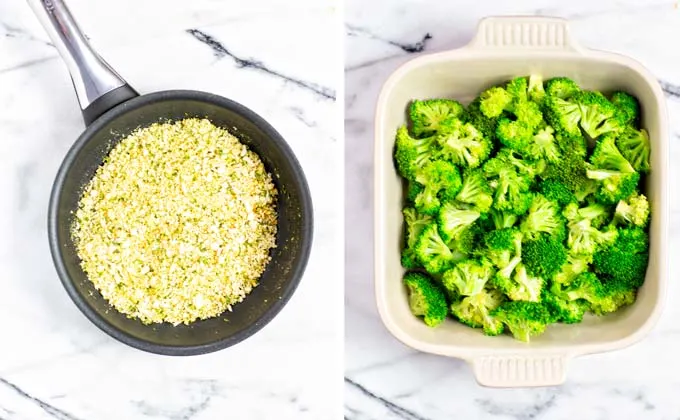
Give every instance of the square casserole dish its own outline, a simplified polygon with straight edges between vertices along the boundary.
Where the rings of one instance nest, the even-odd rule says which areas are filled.
[[[570,37],[568,23],[563,19],[536,17],[491,17],[481,21],[472,43],[460,49],[422,56],[406,63],[392,74],[384,85],[378,100],[375,125],[375,282],[377,305],[384,324],[393,335],[407,345],[421,351],[463,359],[471,363],[475,377],[481,385],[499,387],[544,386],[564,383],[568,361],[576,356],[619,349],[631,345],[644,337],[658,320],[664,303],[667,278],[668,178],[668,133],[667,114],[663,92],[653,75],[636,61],[621,55],[582,48]],[[650,230],[650,259],[645,281],[634,304],[612,315],[601,317],[587,315],[582,323],[571,325],[551,325],[544,334],[527,344],[507,336],[490,337],[450,319],[433,330],[410,313],[405,288],[401,281],[404,271],[400,263],[403,223],[401,211],[403,204],[403,186],[393,164],[393,147],[397,128],[406,122],[406,109],[412,99],[453,98],[466,104],[485,89],[514,77],[537,73],[546,78],[564,76],[572,78],[584,88],[604,91],[625,90],[640,98],[643,125],[649,132],[651,144],[651,170],[645,185],[652,211]]]

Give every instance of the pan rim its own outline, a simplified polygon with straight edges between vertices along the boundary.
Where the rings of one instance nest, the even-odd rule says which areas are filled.
[[[86,128],[69,149],[61,163],[51,189],[48,210],[48,241],[53,262],[59,278],[68,295],[82,313],[101,330],[117,340],[134,348],[156,354],[172,356],[185,356],[205,354],[228,348],[245,340],[261,330],[278,315],[297,289],[307,266],[313,241],[313,206],[308,183],[301,165],[289,145],[273,126],[255,112],[239,103],[218,95],[206,92],[190,90],[166,90],[138,96],[111,109],[98,118]],[[126,113],[149,103],[170,101],[174,100],[193,100],[219,106],[234,112],[256,125],[279,150],[289,164],[301,196],[300,205],[302,216],[302,228],[301,249],[298,260],[289,274],[290,280],[282,291],[281,296],[266,309],[262,316],[235,334],[212,342],[196,345],[170,345],[154,343],[134,336],[108,322],[96,312],[79,292],[67,271],[58,237],[58,209],[64,183],[75,159],[83,148],[105,125]]]

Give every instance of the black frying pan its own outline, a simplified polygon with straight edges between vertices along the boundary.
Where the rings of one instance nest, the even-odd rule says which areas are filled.
[[[306,266],[312,241],[312,206],[307,183],[299,163],[282,137],[264,120],[246,107],[225,98],[204,92],[175,90],[159,92],[140,96],[94,52],[80,31],[62,0],[28,0],[68,66],[87,127],[66,155],[55,180],[49,204],[48,229],[50,248],[57,272],[68,294],[88,319],[108,334],[124,343],[149,352],[172,355],[188,355],[212,352],[238,343],[264,327],[284,306],[295,290]],[[277,246],[272,252],[272,259],[260,280],[260,285],[241,303],[218,317],[185,325],[156,324],[145,325],[118,312],[100,295],[81,268],[70,233],[73,214],[77,207],[83,187],[87,184],[112,148],[133,131],[156,122],[182,119],[189,117],[207,118],[216,125],[227,129],[260,156],[273,178],[279,192]]]

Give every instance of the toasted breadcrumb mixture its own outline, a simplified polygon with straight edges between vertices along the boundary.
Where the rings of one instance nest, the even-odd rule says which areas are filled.
[[[72,233],[84,271],[105,299],[119,311],[146,324],[166,322],[177,325],[217,316],[243,300],[254,288],[270,259],[270,250],[275,247],[277,224],[276,202],[277,190],[259,157],[227,131],[214,125],[207,119],[191,118],[169,123],[158,123],[139,129],[116,145],[84,190],[75,218]]]

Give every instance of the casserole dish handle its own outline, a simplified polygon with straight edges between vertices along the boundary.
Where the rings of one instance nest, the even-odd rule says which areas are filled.
[[[583,49],[571,36],[568,21],[561,18],[533,16],[499,16],[497,17],[488,17],[481,20],[478,26],[476,35],[467,47],[473,49],[513,51],[520,50],[578,52]]]
[[[475,357],[470,361],[477,382],[482,386],[495,387],[532,387],[561,385],[566,379],[566,368],[569,357],[565,354],[517,355],[507,354],[509,355],[492,355]]]

